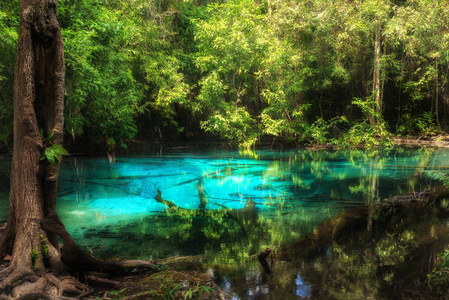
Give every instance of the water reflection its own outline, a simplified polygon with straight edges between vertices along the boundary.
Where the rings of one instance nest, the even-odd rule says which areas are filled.
[[[390,151],[336,151],[332,152],[299,150],[282,151],[268,150],[245,153],[218,150],[199,152],[168,151],[162,154],[118,158],[112,165],[107,158],[81,158],[65,159],[62,167],[59,190],[59,211],[65,223],[80,241],[86,242],[83,236],[94,228],[112,228],[120,221],[128,226],[137,226],[135,231],[148,233],[144,224],[156,222],[151,239],[173,233],[167,227],[154,220],[160,214],[165,214],[167,206],[155,200],[155,196],[160,189],[162,197],[178,207],[193,210],[202,209],[219,211],[225,209],[243,209],[248,198],[256,203],[257,218],[242,221],[236,227],[219,213],[208,221],[194,221],[195,213],[166,217],[183,219],[176,230],[188,236],[206,239],[204,252],[230,252],[242,244],[251,245],[254,250],[260,246],[278,246],[295,240],[325,219],[349,207],[377,201],[399,193],[422,190],[427,183],[422,173],[423,169],[436,167],[444,171],[449,164],[446,151],[415,150],[398,148]],[[1,182],[0,199],[0,219],[6,218],[9,179]],[[227,245],[226,249],[209,249],[210,240],[219,240]],[[240,233],[249,231],[243,227],[254,229],[255,234],[247,233],[242,241]],[[200,202],[199,189],[203,192],[205,201]],[[243,253],[237,256],[243,258],[254,253]],[[85,230],[79,228],[79,223],[84,224]],[[252,250],[245,246],[245,251]]]
[[[176,255],[204,255],[207,264],[218,266],[234,266],[235,279],[244,275],[252,279],[244,284],[244,294],[233,292],[241,298],[259,296],[274,290],[305,299],[318,292],[304,279],[305,273],[296,267],[285,267],[282,277],[272,286],[267,278],[261,277],[258,262],[251,261],[251,257],[267,247],[278,249],[302,237],[323,221],[349,208],[379,201],[392,195],[423,190],[430,181],[422,172],[426,169],[437,169],[446,173],[449,169],[449,152],[442,150],[435,151],[398,148],[387,151],[351,151],[265,150],[243,153],[232,151],[212,150],[208,151],[176,150],[130,157],[117,157],[113,164],[106,158],[65,158],[61,170],[58,208],[61,218],[76,241],[94,254],[103,257],[123,256],[148,259]],[[9,180],[0,180],[0,220],[6,219],[8,200]],[[240,284],[227,274],[223,287],[229,283],[233,290]],[[336,248],[327,249],[329,259],[334,259]],[[157,201],[158,190],[163,201]]]
[[[312,289],[310,288],[312,287],[310,283],[306,283],[302,277],[300,272],[298,272],[298,274],[296,278],[295,277],[296,291],[296,295],[302,298],[310,298]]]

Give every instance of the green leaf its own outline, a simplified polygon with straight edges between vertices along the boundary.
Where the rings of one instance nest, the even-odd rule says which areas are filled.
[[[55,131],[52,131],[48,136],[46,139],[46,141],[52,141],[54,139],[55,135]]]
[[[53,144],[49,147],[54,151],[55,155],[60,155],[58,156],[65,155],[69,156],[70,154],[65,148],[61,146],[56,144]]]
[[[47,159],[50,164],[54,164],[56,160],[61,161],[62,155],[70,155],[70,154],[66,149],[59,145],[55,144],[52,144],[46,148],[40,157],[40,161]]]
[[[185,299],[191,299],[193,298],[194,292],[193,290],[190,290],[186,292],[184,298]]]
[[[53,150],[52,151],[51,147],[50,147],[45,149],[44,154],[45,158],[49,161],[50,164],[54,164],[55,162],[55,154]]]

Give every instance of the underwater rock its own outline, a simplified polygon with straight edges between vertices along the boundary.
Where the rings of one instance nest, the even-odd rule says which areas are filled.
[[[147,178],[140,178],[132,181],[124,186],[123,189],[127,192],[131,194],[138,195],[142,197],[149,198],[153,198],[157,195],[157,191],[158,187],[157,186],[151,179]]]

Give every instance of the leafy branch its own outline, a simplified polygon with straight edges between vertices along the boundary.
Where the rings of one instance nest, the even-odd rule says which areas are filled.
[[[43,152],[40,157],[40,161],[47,159],[50,164],[54,164],[56,160],[60,162],[62,158],[62,155],[70,155],[70,153],[63,147],[61,145],[55,144],[53,142],[55,138],[55,134],[56,130],[54,128],[53,131],[46,137],[44,137],[44,134],[42,129],[40,129],[40,136],[43,142],[44,142],[45,148]]]

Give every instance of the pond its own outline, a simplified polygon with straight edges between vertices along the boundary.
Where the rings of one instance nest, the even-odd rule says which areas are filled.
[[[393,195],[424,190],[431,181],[423,171],[427,169],[437,169],[443,172],[449,171],[449,151],[436,150],[397,148],[391,150],[367,152],[359,150],[348,151],[278,150],[265,149],[248,152],[211,149],[179,148],[154,151],[116,158],[114,162],[106,157],[82,157],[64,158],[60,173],[58,209],[61,219],[76,242],[95,255],[104,258],[124,258],[157,259],[173,256],[188,256],[201,255],[208,266],[235,266],[234,272],[228,272],[217,267],[211,269],[224,291],[236,299],[260,299],[264,294],[266,299],[275,299],[260,272],[260,267],[253,257],[266,248],[279,249],[298,240],[328,218],[351,208],[380,201]],[[306,279],[301,273],[311,273],[296,266],[293,273],[287,272],[290,277],[285,299],[311,298],[316,275]],[[2,176],[0,191],[0,220],[6,220],[8,203],[8,181]],[[3,165],[3,174],[8,167]],[[234,278],[245,278],[239,281]]]

